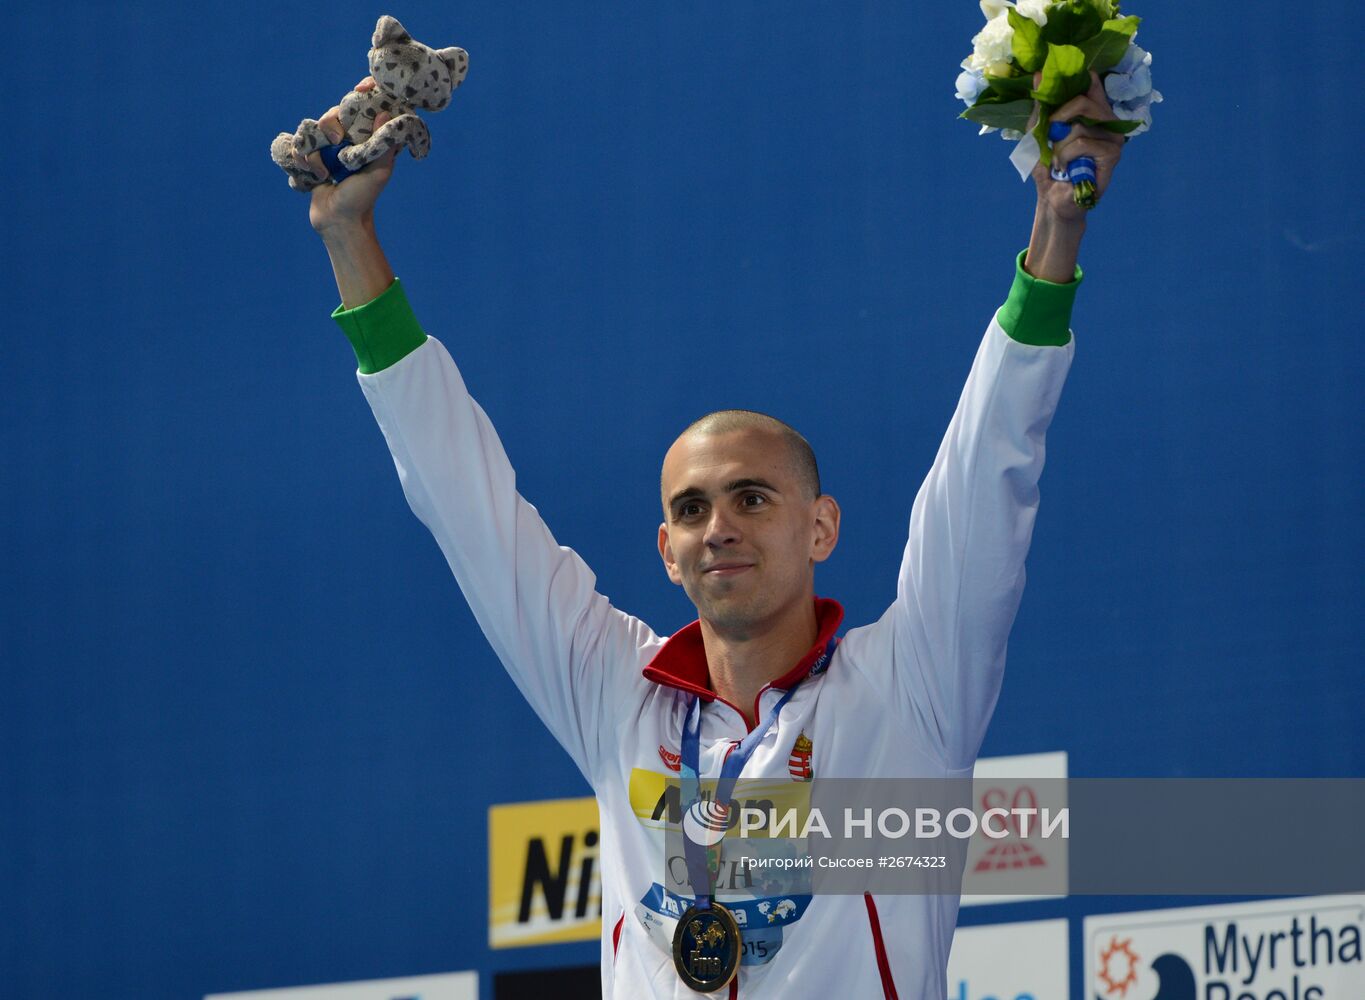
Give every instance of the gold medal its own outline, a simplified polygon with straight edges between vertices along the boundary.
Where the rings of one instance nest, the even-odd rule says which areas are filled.
[[[742,951],[741,934],[734,918],[725,908],[713,901],[708,908],[689,907],[678,921],[673,940],[673,954],[675,967],[684,983],[692,990],[703,993],[713,993],[726,987],[737,974]]]

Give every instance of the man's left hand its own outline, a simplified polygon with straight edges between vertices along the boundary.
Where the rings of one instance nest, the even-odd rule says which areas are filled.
[[[1095,194],[1097,203],[1103,197],[1119,161],[1126,141],[1126,136],[1098,126],[1085,125],[1077,122],[1065,138],[1052,146],[1053,166],[1063,170],[1075,156],[1090,156],[1096,166]],[[1049,168],[1040,161],[1033,170],[1033,178],[1038,191],[1040,207],[1060,221],[1083,221],[1087,210],[1075,204],[1070,181],[1054,181],[1049,173]],[[1097,74],[1092,70],[1090,91],[1063,104],[1049,119],[1054,122],[1071,122],[1081,117],[1100,122],[1117,120]]]
[[[1058,284],[1072,281],[1089,210],[1075,204],[1071,182],[1053,180],[1047,167],[1040,160],[1032,174],[1038,195],[1032,234],[1023,267],[1029,274]],[[1066,138],[1052,145],[1053,164],[1063,168],[1076,156],[1090,156],[1096,164],[1095,196],[1097,204],[1107,190],[1122,152],[1127,137],[1100,127],[1076,123]],[[1097,75],[1092,70],[1090,90],[1061,106],[1049,120],[1067,122],[1083,117],[1098,121],[1117,120]]]

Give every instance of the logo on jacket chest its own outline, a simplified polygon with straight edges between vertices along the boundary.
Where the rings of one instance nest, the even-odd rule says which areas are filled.
[[[813,776],[812,763],[813,743],[803,730],[794,745],[788,760],[788,769],[793,780],[808,782],[812,780]]]
[[[661,760],[668,769],[674,772],[680,772],[681,764],[681,757],[679,753],[670,752],[662,743],[658,748],[658,753]]]

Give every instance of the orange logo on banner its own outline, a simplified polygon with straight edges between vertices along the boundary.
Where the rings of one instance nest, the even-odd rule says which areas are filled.
[[[1138,957],[1131,949],[1131,938],[1120,941],[1114,936],[1107,947],[1101,952],[1098,977],[1104,984],[1105,992],[1110,995],[1125,996],[1128,988],[1137,982]],[[1115,976],[1115,967],[1110,963],[1120,956],[1126,960],[1126,970],[1122,976]]]

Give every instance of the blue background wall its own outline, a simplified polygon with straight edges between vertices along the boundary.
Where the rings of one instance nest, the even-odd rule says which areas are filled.
[[[6,996],[193,997],[208,991],[466,969],[595,962],[595,944],[491,953],[486,943],[486,806],[587,792],[582,780],[521,702],[479,635],[435,546],[408,511],[330,312],[337,300],[323,249],[266,150],[275,133],[327,108],[364,75],[373,4],[66,3],[44,11],[24,0],[8,16],[9,67],[38,101],[10,108],[0,418],[5,435],[0,514],[0,992]],[[736,404],[775,412],[807,431],[846,514],[841,548],[818,582],[862,624],[889,603],[910,504],[1031,221],[1032,190],[1016,181],[1003,143],[958,120],[952,80],[981,19],[976,4],[409,2],[393,12],[423,41],[467,47],[472,71],[450,110],[432,117],[432,157],[401,161],[380,206],[380,235],[427,328],[449,344],[516,461],[523,491],[597,571],[602,591],[664,632],[683,625],[692,610],[656,564],[656,465],[674,433],[701,411]],[[1361,150],[1354,35],[1332,6],[1255,3],[1136,5],[1165,100],[1152,133],[1134,142],[1084,245],[1076,364],[1052,433],[1027,591],[987,754],[1065,749],[1080,775],[1365,776],[1362,655]],[[1074,900],[967,912],[965,921],[1091,912],[1105,901]]]

